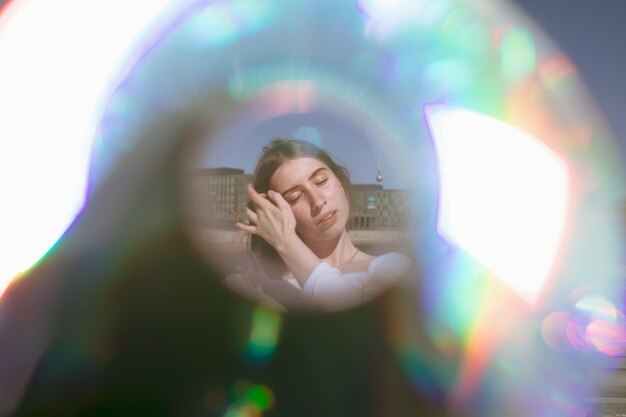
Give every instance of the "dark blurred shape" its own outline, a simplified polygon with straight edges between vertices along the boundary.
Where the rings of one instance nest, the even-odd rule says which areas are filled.
[[[270,361],[261,364],[247,361],[245,351],[254,304],[230,293],[188,241],[181,214],[178,173],[180,152],[197,136],[199,113],[185,112],[168,116],[142,134],[149,138],[119,163],[101,189],[92,190],[86,209],[56,247],[34,270],[7,290],[0,308],[1,325],[0,362],[2,413],[19,416],[223,416],[238,400],[236,387],[244,383],[253,388],[250,407],[265,407],[267,416],[445,416],[445,393],[434,384],[425,396],[411,384],[396,359],[387,333],[397,311],[406,312],[411,325],[407,337],[420,341],[419,310],[412,302],[414,288],[397,289],[358,309],[332,315],[288,314],[283,317],[277,348]],[[425,342],[423,350],[435,366],[438,358]]]

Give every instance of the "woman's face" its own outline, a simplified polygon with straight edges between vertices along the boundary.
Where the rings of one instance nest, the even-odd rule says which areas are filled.
[[[345,191],[339,180],[326,164],[318,159],[307,157],[298,157],[286,161],[279,167],[270,179],[270,188],[280,193],[290,205],[297,222],[296,229],[303,241],[321,241],[336,237],[343,232],[349,218],[349,206]]]

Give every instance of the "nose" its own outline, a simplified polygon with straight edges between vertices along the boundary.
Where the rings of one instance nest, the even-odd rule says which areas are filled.
[[[311,205],[311,210],[314,215],[319,213],[327,202],[325,197],[322,193],[317,190],[312,190],[311,193],[310,197]]]

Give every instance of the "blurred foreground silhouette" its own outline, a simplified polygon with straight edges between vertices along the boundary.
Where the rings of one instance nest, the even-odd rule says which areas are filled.
[[[100,189],[91,191],[84,211],[48,256],[6,291],[0,307],[0,390],[2,415],[37,416],[77,415],[94,416],[203,416],[232,415],[237,408],[244,415],[297,416],[373,416],[446,415],[446,393],[433,380],[426,392],[412,384],[390,345],[390,332],[405,332],[411,344],[420,344],[420,356],[433,367],[445,367],[420,334],[419,307],[413,302],[418,286],[397,288],[359,309],[330,315],[293,313],[282,316],[276,348],[263,358],[250,356],[251,318],[256,305],[229,292],[189,242],[182,223],[179,194],[178,158],[188,138],[194,137],[194,122],[189,116],[173,115],[145,133],[149,138],[119,163]],[[265,394],[245,404],[246,394],[261,386]],[[409,315],[412,329],[402,329],[403,323],[394,319],[395,314]]]

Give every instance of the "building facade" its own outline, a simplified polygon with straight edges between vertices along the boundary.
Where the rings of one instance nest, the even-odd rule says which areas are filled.
[[[192,225],[219,228],[234,228],[237,221],[243,222],[246,218],[245,210],[248,199],[246,188],[252,177],[241,169],[231,168],[208,168],[206,169],[194,169],[185,172],[184,197],[187,218]]]
[[[383,190],[382,185],[376,184],[361,184],[352,186],[352,216],[348,226],[348,230],[369,230],[378,226],[380,201]]]
[[[389,189],[385,189],[379,184],[358,184],[353,186],[352,197],[352,207],[353,215],[348,227],[351,230],[399,229],[403,229],[409,226],[409,222],[411,214],[410,201],[410,194],[408,190]]]
[[[197,226],[224,229],[233,228],[237,221],[244,222],[246,218],[246,207],[248,200],[246,185],[252,180],[252,176],[241,169],[231,168],[209,168],[189,170],[185,172],[185,203],[187,217],[191,224]],[[348,230],[405,229],[409,226],[410,212],[410,194],[408,190],[385,189],[379,184],[357,184],[352,186],[352,210],[353,214],[348,225]]]

